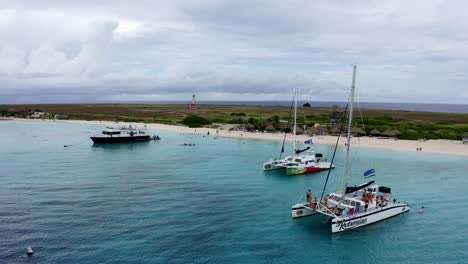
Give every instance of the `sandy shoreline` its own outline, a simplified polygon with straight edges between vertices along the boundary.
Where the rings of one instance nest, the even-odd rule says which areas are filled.
[[[352,139],[352,144],[360,147],[367,148],[394,150],[406,152],[416,152],[416,148],[421,147],[422,149],[421,153],[431,153],[455,155],[463,155],[468,156],[468,144],[462,144],[462,141],[446,140],[428,140],[424,142],[419,141],[386,139],[370,137],[357,137]],[[204,135],[210,132],[210,134],[222,137],[237,138],[243,138],[267,140],[283,140],[284,134],[280,133],[247,132],[243,131],[227,131],[227,129],[197,128],[196,129],[181,126],[158,124],[146,124],[147,129],[183,133],[202,134]],[[314,144],[321,144],[334,145],[336,142],[336,136],[314,136],[313,139]],[[115,122],[105,121],[64,120],[54,121],[61,122],[91,124],[115,125]],[[23,121],[38,121],[53,122],[53,120],[21,119],[13,119]],[[299,142],[311,138],[305,135],[301,135],[296,137]],[[340,138],[340,144],[344,144],[345,138]],[[287,135],[287,140],[291,141],[292,137]],[[134,124],[132,123],[118,122],[121,124]],[[142,127],[143,124],[136,124]]]

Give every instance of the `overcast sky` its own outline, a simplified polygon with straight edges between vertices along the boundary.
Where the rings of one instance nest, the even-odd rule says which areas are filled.
[[[303,99],[314,101],[346,101],[351,80],[352,64],[358,64],[357,85],[360,101],[396,102],[468,103],[468,1],[400,1],[362,0],[296,1],[186,0],[182,1],[124,0],[101,1],[95,0],[66,1],[62,0],[1,0],[0,8],[0,103],[20,103],[187,100],[195,93],[200,100],[290,100],[293,88],[300,88]]]

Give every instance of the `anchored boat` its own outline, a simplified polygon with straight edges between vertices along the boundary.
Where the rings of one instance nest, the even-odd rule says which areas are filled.
[[[333,168],[335,166],[323,158],[323,154],[312,151],[310,147],[308,147],[302,150],[298,149],[296,145],[297,139],[296,141],[297,117],[297,93],[295,90],[294,99],[294,113],[293,136],[293,155],[288,156],[282,159],[281,160],[281,155],[284,151],[285,140],[283,140],[283,144],[279,159],[271,159],[263,165],[264,171],[281,170],[285,170],[286,175],[295,175],[316,172]],[[309,144],[313,141],[309,140]]]
[[[113,127],[107,127],[103,130],[101,135],[95,136],[90,137],[94,143],[119,143],[136,142],[147,141],[160,138],[157,136],[152,136],[148,134],[146,129],[140,129],[133,125],[127,125],[129,126]]]
[[[355,86],[356,66],[354,66],[349,109],[349,117],[347,133],[346,155],[343,192],[339,193],[331,193],[322,197],[304,202],[298,203],[292,206],[292,218],[298,218],[320,214],[325,216],[328,223],[331,219],[332,233],[340,232],[371,224],[409,211],[410,206],[408,204],[397,202],[397,200],[391,196],[391,188],[379,185],[372,181],[356,186],[349,187],[348,183],[351,134]],[[330,174],[328,174],[323,190],[325,189]]]
[[[300,174],[311,173],[320,171],[327,170],[335,167],[329,162],[323,158],[323,154],[319,153],[306,153],[306,155],[296,155],[293,159],[292,157],[290,162],[285,165],[286,171],[286,175],[296,175]]]

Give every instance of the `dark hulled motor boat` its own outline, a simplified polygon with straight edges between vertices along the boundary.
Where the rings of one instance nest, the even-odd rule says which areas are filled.
[[[120,143],[135,142],[148,141],[154,139],[146,131],[146,129],[139,129],[135,126],[130,125],[128,126],[124,126],[117,128],[111,127],[107,127],[103,130],[101,135],[97,136],[90,137],[94,143]]]

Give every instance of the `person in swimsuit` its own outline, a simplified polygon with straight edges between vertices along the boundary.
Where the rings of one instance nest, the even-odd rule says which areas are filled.
[[[312,200],[312,194],[310,189],[309,189],[306,194],[307,201],[309,204]]]

